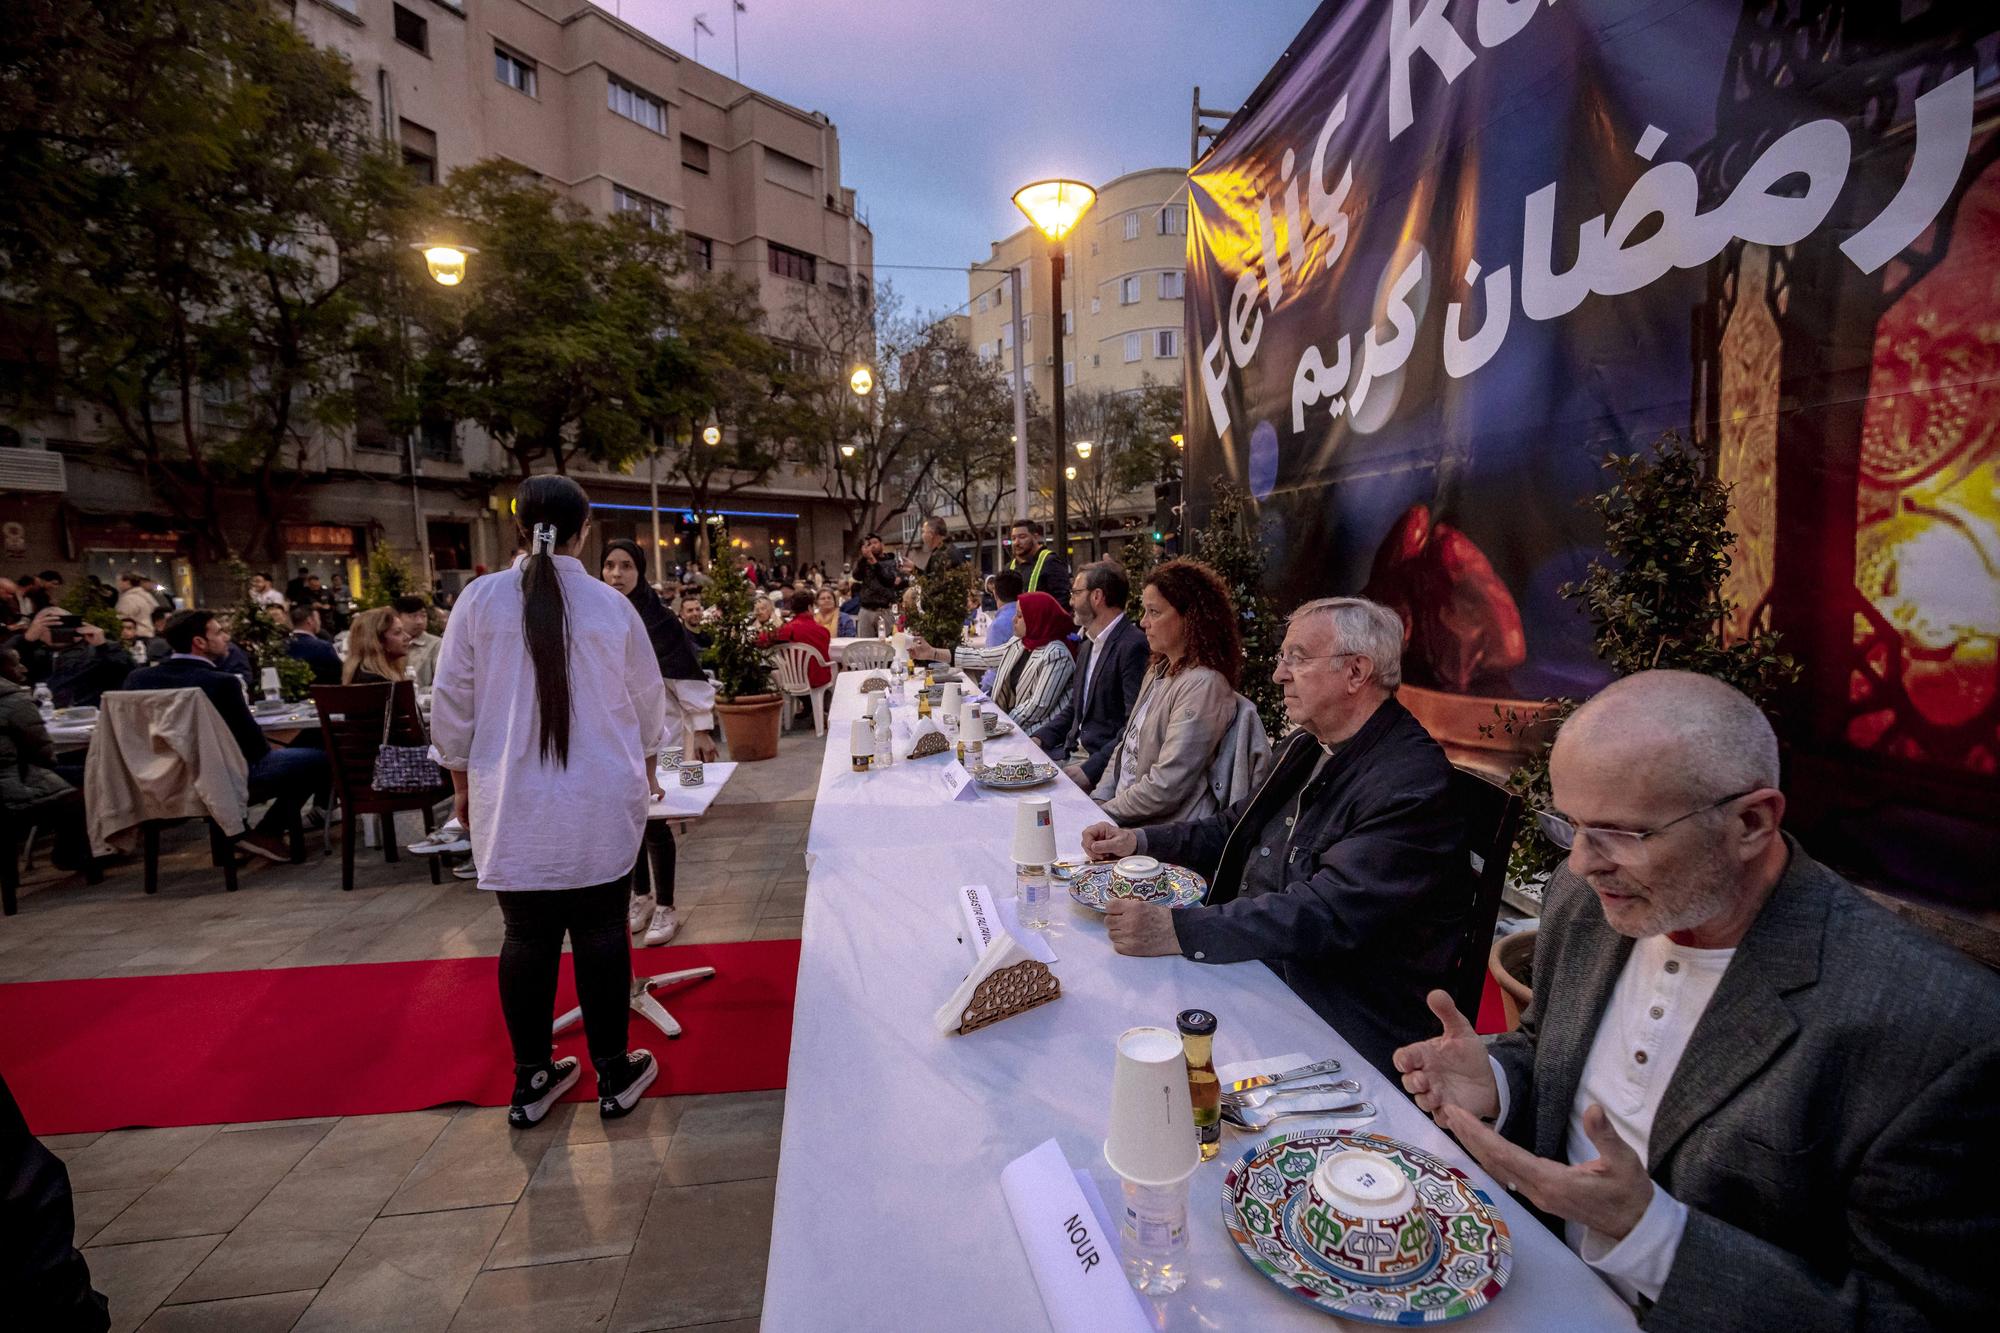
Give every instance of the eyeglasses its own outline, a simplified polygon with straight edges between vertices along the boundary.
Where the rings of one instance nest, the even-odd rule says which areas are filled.
[[[1366,655],[1356,652],[1346,652],[1318,655],[1301,655],[1287,649],[1276,658],[1277,665],[1286,669],[1295,671],[1305,663],[1324,660],[1335,660],[1340,658]]]
[[[1570,851],[1579,837],[1585,839],[1598,854],[1615,861],[1628,862],[1641,856],[1646,841],[1687,820],[1719,808],[1761,789],[1753,788],[1726,797],[1650,829],[1636,830],[1598,827],[1574,823],[1557,812],[1538,809],[1534,812],[1539,829],[1557,848]]]

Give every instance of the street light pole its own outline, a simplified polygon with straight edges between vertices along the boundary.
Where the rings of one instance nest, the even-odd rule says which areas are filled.
[[[1023,292],[1020,265],[1014,265],[1009,271],[1014,375],[1013,396],[1015,486],[1016,495],[1015,516],[1018,521],[1029,518],[1029,455],[1026,404],[1026,382],[1024,364],[1022,301]],[[972,518],[968,513],[968,526]]]
[[[1066,450],[1065,395],[1063,354],[1064,346],[1063,285],[1064,275],[1063,240],[1052,238],[1049,242],[1052,280],[1053,337],[1055,360],[1052,377],[1052,408],[1055,466],[1054,487],[1053,545],[1059,559],[1067,560],[1067,486],[1064,468]]]

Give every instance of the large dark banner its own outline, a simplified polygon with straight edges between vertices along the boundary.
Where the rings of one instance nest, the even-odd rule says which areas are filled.
[[[1700,0],[1350,0],[1325,4],[1191,175],[1188,332],[1189,499],[1197,520],[1218,474],[1244,482],[1263,507],[1281,599],[1365,590],[1402,608],[1412,630],[1404,675],[1417,688],[1490,718],[1488,701],[1586,694],[1604,681],[1584,619],[1556,590],[1584,572],[1598,536],[1579,500],[1604,487],[1603,454],[1643,448],[1671,427],[1698,440],[1733,491],[1740,544],[1729,587],[1742,621],[1776,628],[1808,674],[1781,712],[1798,826],[1821,852],[1903,888],[2000,908],[2000,668],[2000,97],[2000,5],[1913,0],[1822,4]]]

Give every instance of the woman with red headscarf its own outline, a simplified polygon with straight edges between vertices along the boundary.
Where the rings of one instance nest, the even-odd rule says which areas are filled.
[[[998,647],[960,646],[953,652],[919,643],[911,648],[912,657],[951,663],[974,672],[995,669],[993,700],[1025,733],[1033,731],[1054,715],[1069,694],[1076,661],[1066,637],[1074,627],[1071,615],[1055,598],[1045,593],[1029,592],[1019,599],[1012,638]]]

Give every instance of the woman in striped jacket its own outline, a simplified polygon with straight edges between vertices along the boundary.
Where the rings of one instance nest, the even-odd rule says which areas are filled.
[[[1053,596],[1033,591],[1020,597],[1012,638],[997,647],[961,646],[952,652],[927,646],[913,647],[912,656],[953,664],[973,672],[995,669],[993,700],[1025,733],[1034,731],[1056,713],[1068,697],[1076,664],[1065,635],[1074,627],[1071,615]]]

